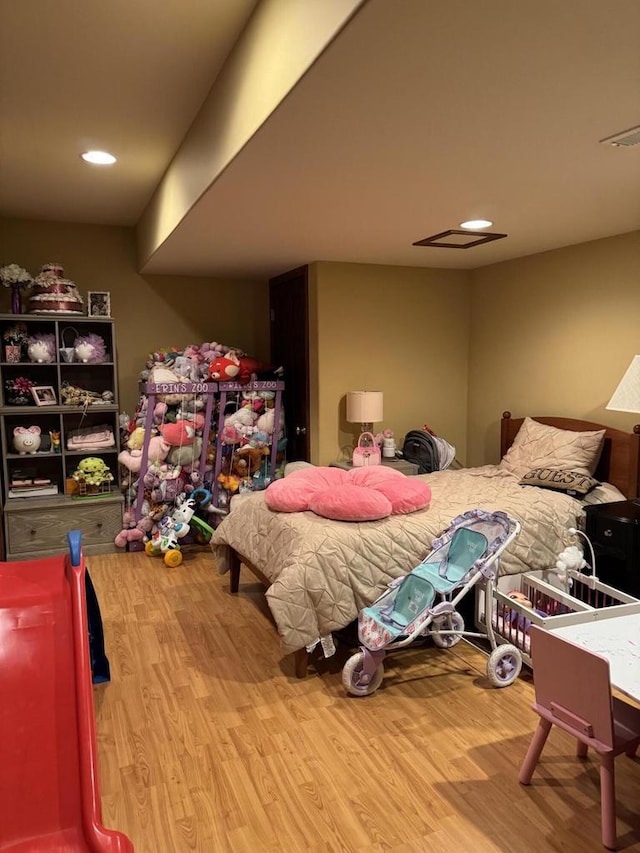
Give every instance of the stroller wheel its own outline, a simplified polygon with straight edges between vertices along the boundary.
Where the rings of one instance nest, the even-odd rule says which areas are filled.
[[[522,667],[522,659],[521,654],[518,648],[511,644],[504,644],[499,646],[491,652],[487,664],[487,675],[492,685],[496,687],[504,687],[509,685],[516,679],[520,672]]]
[[[365,684],[360,684],[360,678],[362,673],[363,667],[364,656],[363,652],[358,652],[350,657],[344,665],[342,673],[342,682],[346,690],[351,694],[357,696],[365,696],[374,693],[378,688],[383,680],[384,668],[382,663],[379,664],[369,682]]]
[[[438,622],[434,624],[431,634],[434,644],[439,647],[445,649],[453,648],[461,639],[461,635],[449,634],[440,634],[440,630],[450,630],[458,632],[463,632],[465,627],[464,618],[456,611],[455,611],[441,618]]]

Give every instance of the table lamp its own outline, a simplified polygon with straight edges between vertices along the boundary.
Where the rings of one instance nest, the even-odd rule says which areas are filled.
[[[633,413],[640,413],[640,355],[635,355],[632,360],[608,403],[605,408],[608,410],[619,411]],[[640,499],[637,498],[633,499],[633,504],[640,505]]]
[[[353,391],[347,392],[346,399],[346,418],[348,422],[361,424],[361,432],[372,432],[374,423],[379,422],[383,420],[383,392],[379,391]]]
[[[634,413],[640,413],[640,355],[635,355],[618,385],[611,398],[606,406],[606,410],[620,411]]]

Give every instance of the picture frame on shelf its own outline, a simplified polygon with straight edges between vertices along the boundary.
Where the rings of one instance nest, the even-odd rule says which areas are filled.
[[[100,291],[89,291],[87,300],[88,308],[88,316],[93,317],[111,317],[111,311],[110,292]]]
[[[37,406],[44,406],[57,405],[57,400],[55,390],[53,386],[35,386],[31,388],[31,393],[35,401]]]

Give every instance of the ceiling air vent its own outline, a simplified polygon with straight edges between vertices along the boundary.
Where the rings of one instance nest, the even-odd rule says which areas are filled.
[[[466,249],[489,242],[507,237],[507,234],[452,229],[427,237],[413,243],[414,246],[420,246],[459,249]]]
[[[600,140],[599,142],[614,147],[631,147],[640,144],[640,126],[638,126]]]

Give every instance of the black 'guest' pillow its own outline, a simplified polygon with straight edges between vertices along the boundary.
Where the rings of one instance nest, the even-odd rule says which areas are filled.
[[[597,479],[578,472],[569,470],[540,467],[527,472],[519,481],[521,485],[530,485],[564,492],[568,494],[583,497],[601,483]]]

